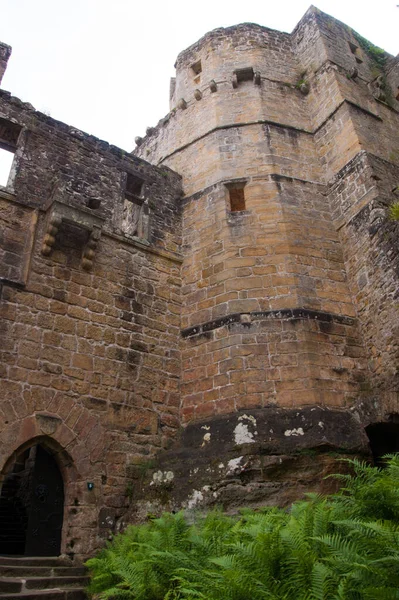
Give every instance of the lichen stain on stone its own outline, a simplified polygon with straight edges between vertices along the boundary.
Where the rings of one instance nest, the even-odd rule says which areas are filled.
[[[203,447],[207,445],[211,440],[210,426],[208,425],[205,425],[201,426],[201,429],[205,430],[206,432],[203,437],[203,441],[201,445],[201,447]]]
[[[242,458],[243,460],[243,455],[234,459],[229,460],[227,465],[228,467],[226,475],[227,474],[231,474],[235,473],[240,472],[244,469],[242,465],[240,465]]]
[[[285,431],[284,434],[286,437],[295,436],[303,436],[304,434],[302,427],[301,427],[294,429]]]
[[[234,435],[235,443],[238,445],[246,444],[255,442],[254,436],[257,435],[257,431],[252,432],[249,428],[250,425],[256,429],[256,421],[255,416],[243,414],[238,419],[239,423],[237,425],[234,430]],[[242,422],[246,420],[248,422]]]
[[[194,508],[204,500],[204,494],[208,494],[211,490],[211,486],[209,485],[205,485],[200,489],[202,490],[193,490],[191,495],[192,496],[187,499],[186,506],[189,510]]]
[[[189,509],[193,509],[198,503],[202,502],[204,498],[203,493],[199,490],[193,490],[191,497],[188,498],[187,503],[187,508]]]
[[[211,434],[210,432],[206,432],[203,437],[203,441],[201,445],[201,447],[203,447],[211,441]]]
[[[167,484],[171,482],[174,478],[174,473],[171,471],[167,471],[163,472],[160,470],[153,474],[153,478],[151,482],[150,481],[150,485],[158,485]]]
[[[239,421],[243,421],[246,420],[252,422],[255,427],[257,422],[256,419],[253,415],[251,415],[243,414],[245,415],[241,415],[238,419]]]

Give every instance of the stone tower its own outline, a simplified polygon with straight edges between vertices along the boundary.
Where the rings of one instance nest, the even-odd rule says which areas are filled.
[[[57,537],[39,552],[56,551],[80,559],[90,554],[128,520],[137,520],[159,511],[222,505],[227,510],[270,503],[287,503],[306,491],[326,489],[323,475],[336,468],[335,455],[376,456],[399,449],[398,400],[399,329],[398,304],[398,223],[389,219],[390,206],[399,200],[399,61],[312,6],[290,35],[250,23],[212,31],[178,56],[170,91],[170,113],[129,153],[42,114],[5,91],[0,91],[0,150],[15,155],[8,181],[0,190],[0,297],[2,353],[0,392],[0,528],[11,507],[19,535],[10,540],[0,536],[0,554],[11,542],[18,555],[33,547],[31,501],[44,469],[58,474]],[[0,79],[12,49],[0,43]]]
[[[180,173],[183,179],[182,351],[181,418],[188,425],[182,447],[192,446],[194,431],[202,453],[221,456],[220,467],[204,478],[206,492],[223,502],[227,491],[215,492],[215,482],[236,450],[229,474],[260,469],[256,454],[275,467],[276,456],[288,456],[290,478],[298,467],[290,454],[311,448],[364,451],[369,443],[363,426],[397,413],[399,352],[397,224],[389,221],[388,208],[398,194],[399,137],[398,133],[399,61],[376,49],[347,26],[311,7],[291,35],[249,23],[210,32],[178,56],[170,97],[170,113],[143,139],[138,139],[135,154],[159,165],[164,164]],[[323,454],[313,464],[327,460]]]

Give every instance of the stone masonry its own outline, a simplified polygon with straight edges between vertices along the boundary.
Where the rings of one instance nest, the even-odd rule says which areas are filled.
[[[170,113],[140,139],[132,155],[44,115],[0,90],[0,147],[15,152],[8,185],[0,190],[1,315],[0,472],[5,479],[20,452],[38,441],[56,456],[66,489],[62,552],[83,559],[124,524],[163,510],[202,509],[217,504],[232,512],[241,506],[291,502],[305,491],[330,489],[323,476],[335,468],[334,455],[371,455],[366,427],[396,423],[399,412],[399,223],[389,219],[390,206],[399,200],[399,60],[375,48],[348,27],[311,6],[291,35],[250,23],[212,31],[178,56],[170,90]],[[0,81],[12,49],[0,45]]]

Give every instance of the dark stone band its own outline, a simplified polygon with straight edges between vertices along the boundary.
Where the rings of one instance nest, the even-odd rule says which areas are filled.
[[[243,325],[248,326],[255,321],[266,319],[299,320],[314,320],[331,323],[338,323],[353,326],[355,322],[354,318],[332,313],[302,308],[282,309],[266,311],[255,311],[248,313],[233,313],[198,325],[183,329],[181,332],[182,337],[186,338],[202,334],[232,323],[238,323],[242,321],[242,315],[250,315],[251,322],[243,322]]]

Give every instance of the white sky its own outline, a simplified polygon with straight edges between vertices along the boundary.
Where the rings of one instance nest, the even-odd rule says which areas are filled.
[[[32,0],[0,0],[0,40],[12,46],[13,51],[2,86],[16,96],[58,119],[130,151],[134,148],[134,136],[143,135],[147,126],[154,126],[168,111],[169,80],[174,74],[174,63],[178,53],[196,41],[207,32],[217,27],[233,25],[242,22],[255,22],[268,27],[290,32],[309,7],[312,0]],[[375,44],[396,55],[399,50],[399,0],[313,0],[317,7],[343,21]]]

